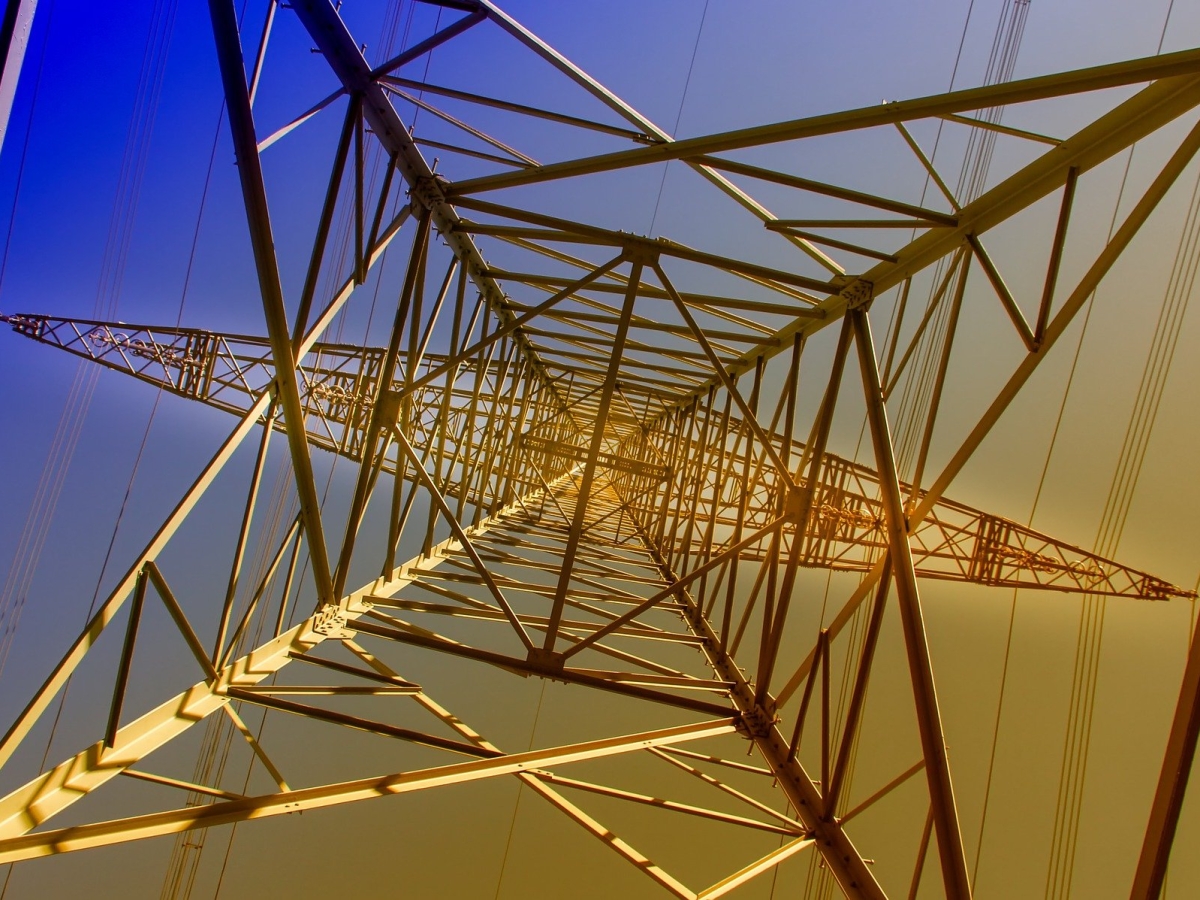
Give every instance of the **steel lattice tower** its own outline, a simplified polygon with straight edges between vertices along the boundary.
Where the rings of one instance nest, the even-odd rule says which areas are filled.
[[[269,136],[256,124],[251,95],[263,61],[228,0],[210,0],[212,26],[265,320],[265,336],[17,313],[2,316],[15,332],[232,415],[237,425],[0,742],[0,765],[10,761],[97,641],[119,646],[106,728],[96,741],[0,800],[0,862],[16,861],[507,776],[675,897],[714,897],[738,890],[792,857],[810,858],[847,898],[906,896],[910,885],[958,899],[973,894],[920,589],[925,580],[1170,603],[1195,594],[1126,564],[950,498],[955,480],[1200,150],[1200,51],[1178,52],[677,141],[488,0],[439,0],[441,29],[390,60],[372,66],[331,0],[294,0],[269,14],[296,17],[341,87],[294,123]],[[785,267],[575,220],[530,185],[558,186],[671,161],[686,167],[752,238],[793,252]],[[300,296],[285,297],[260,156],[310,116],[337,103],[345,114]],[[601,120],[415,79],[402,68],[437,47],[485,29],[520,48],[609,114]],[[937,202],[920,205],[746,161],[760,148],[897,129],[937,188]],[[1019,361],[944,459],[933,451],[960,311],[974,302],[1001,310]],[[579,738],[522,749],[491,744],[487,726],[440,705],[439,677],[498,691],[539,678],[572,692]],[[160,557],[241,446],[255,458],[232,555],[206,563],[229,573],[224,596],[194,596]],[[1182,138],[1073,281],[1059,276],[1089,174],[1141,140],[1183,122]],[[1133,879],[1131,897],[1159,896],[1199,727],[1200,649],[1193,645]],[[420,750],[420,762],[364,777],[331,755],[319,780],[294,775],[244,718],[254,708],[294,715],[298,729],[350,730]],[[744,833],[761,848],[705,886],[690,881],[587,811],[596,794],[686,820],[698,857]],[[154,754],[211,717],[228,717],[275,785],[247,795],[153,771]],[[1031,160],[969,199],[955,197],[907,126],[928,119],[1029,144]],[[167,610],[196,675],[160,706],[134,711],[125,700],[139,647],[139,624],[152,607]],[[1057,216],[1036,258],[1041,296],[1019,297],[987,250],[989,233],[1046,199]],[[273,434],[285,440],[297,513],[275,542],[260,581],[244,583]],[[1000,124],[994,110],[1119,87],[1132,89],[1068,137],[1052,138]],[[379,345],[336,341],[329,326],[360,297],[388,248],[406,267]],[[553,123],[599,149],[542,164],[471,124],[473,109]],[[851,782],[856,768],[893,749],[860,738],[872,695],[900,696],[915,756],[875,783]],[[111,819],[93,802],[85,819],[66,814],[122,777],[157,783],[159,808]],[[763,184],[842,204],[839,218],[780,219],[751,194]],[[650,765],[691,777],[711,802],[678,801],[626,786]],[[355,476],[336,502],[322,497],[312,462],[318,454],[340,456]],[[462,144],[414,137],[397,109],[407,102],[463,134]],[[352,209],[351,263],[331,273],[329,238],[339,202]],[[838,416],[863,419],[866,441],[857,459],[829,448]],[[810,570],[846,573],[815,630]],[[901,414],[899,389],[927,356],[926,403]],[[377,145],[387,161],[385,177],[373,185],[364,159]],[[894,422],[902,414],[917,424],[904,462]],[[903,680],[870,676],[883,653],[900,662]],[[569,765],[599,762],[597,781],[574,776]],[[323,297],[317,283],[332,273],[342,286]],[[926,326],[944,336],[926,349]]]

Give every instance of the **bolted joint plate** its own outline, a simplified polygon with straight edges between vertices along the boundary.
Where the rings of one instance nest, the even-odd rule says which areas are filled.
[[[630,235],[625,240],[622,247],[622,255],[624,260],[646,266],[653,266],[658,262],[660,251],[653,240]]]
[[[527,657],[527,665],[542,675],[551,678],[563,672],[565,664],[565,659],[562,653],[535,647],[530,650]]]
[[[807,501],[808,493],[807,486],[799,485],[788,489],[784,501],[783,512],[793,524],[800,524],[800,520]]]
[[[448,183],[443,177],[435,175],[431,177],[420,177],[416,179],[409,191],[414,207],[419,205],[431,210],[435,206],[447,203],[445,190]]]
[[[313,632],[332,639],[347,639],[355,637],[355,633],[347,628],[347,617],[344,611],[334,604],[328,604],[320,608],[312,618],[310,626]]]
[[[773,727],[779,720],[778,716],[755,703],[751,708],[746,710],[741,714],[737,729],[749,738],[765,738],[771,735]]]
[[[839,296],[845,300],[847,310],[852,310],[868,306],[873,299],[873,283],[863,278],[856,278],[839,291]]]
[[[399,391],[384,389],[379,395],[376,401],[376,414],[378,423],[382,427],[393,425],[398,421],[401,405],[402,395]]]

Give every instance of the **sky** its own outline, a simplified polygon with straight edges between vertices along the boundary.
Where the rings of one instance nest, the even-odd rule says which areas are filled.
[[[0,310],[89,318],[102,309],[121,321],[265,334],[205,5],[140,2],[121,6],[41,0],[0,165]],[[687,137],[981,84],[1001,1],[821,4],[654,1],[593,5],[508,2],[504,9],[664,129]],[[657,896],[652,886],[499,781],[239,828],[215,830],[200,863],[194,896],[322,895],[346,878],[390,896],[557,896],[561,877],[586,872],[575,896]],[[931,583],[922,585],[970,860],[979,859],[979,897],[1031,896],[1044,889],[1055,792],[1083,602],[1074,597]],[[1199,173],[1195,162],[1098,293],[1083,336],[1077,322],[948,493],[954,499],[1026,523],[1042,530],[1083,547],[1095,542]],[[0,720],[10,721],[82,625],[93,596],[104,597],[234,423],[228,416],[106,371],[98,380],[0,680]],[[1131,868],[1194,616],[1192,603],[1108,602],[1073,896],[1121,896]],[[1200,325],[1186,312],[1115,557],[1191,590],[1200,576],[1200,479],[1195,479],[1200,360],[1188,352]],[[806,266],[678,164],[512,191],[504,200],[614,229],[661,236],[768,265]],[[15,555],[78,365],[60,352],[0,333],[0,460],[0,567]],[[1150,55],[1200,44],[1200,10],[1186,4],[1032,1],[1014,78]],[[262,153],[286,299],[294,310],[343,108],[341,101]],[[599,118],[601,107],[487,23],[404,70],[406,75]],[[931,458],[944,462],[1019,358],[1021,347],[977,269],[972,273],[951,380]],[[872,133],[752,150],[741,158],[918,202],[925,174],[893,133]],[[171,838],[17,865],[4,896],[19,898],[88,890],[96,897],[151,897],[160,891],[171,851]],[[439,669],[450,708],[498,715],[490,733],[505,747],[570,738],[582,715],[574,689],[526,681],[481,692],[447,663]],[[1123,214],[1197,117],[1191,114],[1083,180],[1062,280],[1073,284],[1102,244],[1116,207]],[[227,553],[255,452],[248,441],[164,556],[200,622],[212,622],[204,596],[224,586],[211,561]],[[254,109],[261,137],[334,90],[336,84],[293,13],[280,10]],[[1057,198],[1051,197],[988,237],[988,247],[1027,311],[1037,300]],[[55,761],[96,738],[119,641],[109,638],[74,683],[48,757]],[[404,264],[397,252],[358,294],[338,327],[344,340],[381,343]],[[1133,92],[1132,88],[1007,110],[1004,123],[1064,137]],[[615,148],[616,144],[486,114],[480,121],[543,162]],[[179,646],[147,640],[129,709],[144,709],[182,685]],[[389,4],[345,0],[341,12],[373,62]],[[911,724],[884,702],[867,725],[873,747],[911,746]],[[314,454],[318,488],[330,480],[330,521],[343,517],[351,467]],[[437,27],[437,9],[400,3],[396,48],[410,45]],[[840,410],[830,448],[849,457],[861,452],[862,411]],[[35,771],[50,734],[42,727],[0,783],[5,792]],[[328,737],[322,751],[348,753],[367,774],[390,763],[373,745]],[[998,141],[989,184],[1032,158],[1021,141]],[[162,67],[161,94],[138,101],[137,85],[153,37]],[[1200,885],[1200,864],[1185,857],[1173,868],[1167,897],[1186,897]],[[994,741],[998,792],[989,800],[987,841],[979,847],[985,776]],[[658,836],[681,867],[705,865],[682,834]],[[854,581],[807,571],[803,590],[849,593]],[[585,714],[637,728],[637,715],[603,699]],[[763,188],[760,197],[782,217],[803,212],[787,190]],[[247,0],[242,27],[247,46],[255,46],[266,4]],[[934,163],[958,171],[962,135],[948,130]],[[807,862],[781,869],[780,896],[801,896]],[[163,770],[190,771],[197,743],[164,751]],[[1179,847],[1200,839],[1200,812],[1194,799],[1185,807]],[[795,623],[797,652],[822,620],[814,607]],[[454,180],[482,172],[473,162],[443,158],[440,169]],[[130,787],[101,814],[138,809],[146,797]],[[125,148],[135,110],[145,157],[130,159]],[[835,339],[831,328],[809,350],[819,371]],[[887,297],[872,312],[879,343],[895,301]],[[267,484],[283,469],[284,441],[274,443]],[[306,745],[284,750],[288,763],[307,773]],[[815,409],[820,383],[802,390],[801,418]],[[920,121],[912,134],[932,147],[938,125]],[[414,133],[438,137],[439,124],[418,113]],[[895,652],[879,664],[898,681],[906,676]],[[630,816],[629,831],[656,831],[647,819]],[[1010,677],[996,730],[1001,672]],[[911,817],[924,797],[900,798]],[[744,896],[770,896],[758,881]],[[166,634],[163,616],[146,633]],[[114,213],[115,197],[137,200]]]

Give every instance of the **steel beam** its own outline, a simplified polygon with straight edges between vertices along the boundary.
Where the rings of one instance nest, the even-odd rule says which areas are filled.
[[[1194,629],[1189,648],[1181,687],[1152,804],[1130,895],[1131,900],[1158,900],[1161,894],[1200,734],[1200,629]]]
[[[668,161],[777,143],[983,109],[1172,78],[1193,76],[1200,73],[1200,49],[1161,55],[918,98],[682,140],[576,160],[461,182],[454,187],[457,194],[475,193]]]
[[[293,351],[278,268],[237,23],[237,15],[232,0],[210,0],[209,4],[229,119],[269,337],[276,366],[276,378],[294,472],[294,477],[307,535],[313,575],[319,602],[325,604],[336,603],[317,492],[305,432],[305,418],[296,377],[297,356]]]
[[[937,835],[937,841],[946,896],[955,900],[970,900],[971,889],[933,676],[920,601],[908,538],[908,525],[904,512],[904,501],[896,471],[891,438],[866,308],[861,306],[850,311],[859,358],[865,400],[887,520],[889,539],[889,562],[895,582],[916,706],[916,711]]]
[[[169,811],[0,839],[0,864],[231,823],[317,809],[345,803],[417,791],[605,757],[728,734],[735,730],[734,719],[723,719],[522,753],[500,755],[473,761],[255,797]]]
[[[3,58],[0,68],[0,148],[5,144],[11,111],[20,77],[23,61],[37,6],[37,0],[7,0],[0,24],[0,54]]]

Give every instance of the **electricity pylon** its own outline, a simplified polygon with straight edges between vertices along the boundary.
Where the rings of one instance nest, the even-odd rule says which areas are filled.
[[[264,139],[257,126],[233,4],[211,0],[212,23],[265,317],[266,337],[18,314],[3,317],[19,333],[239,417],[237,426],[1,741],[0,764],[9,760],[92,646],[128,606],[106,731],[101,739],[0,800],[0,863],[510,775],[676,897],[720,897],[800,853],[815,854],[846,897],[897,896],[928,873],[949,898],[973,892],[918,587],[921,578],[1161,601],[1194,596],[1157,577],[945,497],[948,488],[1200,149],[1200,125],[1190,130],[1074,285],[1058,283],[1074,202],[1096,167],[1200,106],[1200,51],[1189,51],[683,140],[668,135],[487,0],[443,0],[450,24],[398,56],[373,67],[329,0],[294,0],[290,7],[343,87],[318,108],[349,98],[303,291],[290,314],[285,304],[259,155],[312,113]],[[792,267],[773,266],[555,216],[481,195],[680,160],[797,253]],[[459,662],[463,678],[541,677],[660,712],[659,728],[593,734],[571,743],[506,753],[435,700],[436,686],[409,674],[433,653]],[[401,67],[468,30],[488,27],[516,41],[623,120],[616,125],[398,76]],[[897,128],[946,201],[923,206],[742,162],[736,151],[818,136]],[[575,792],[596,794],[766,836],[760,852],[699,891],[576,805]],[[438,752],[437,763],[299,787],[241,716],[246,707],[260,707]],[[1013,327],[1005,335],[1024,355],[936,476],[926,473],[959,316],[965,302],[996,303]],[[190,602],[158,557],[240,445],[256,432],[260,442],[224,596]],[[148,756],[210,716],[229,716],[277,788],[248,796],[144,770]],[[934,117],[1047,149],[975,198],[959,203],[905,124]],[[855,766],[876,748],[859,742],[874,666],[889,639],[903,650],[919,758],[864,794],[851,785]],[[1200,652],[1193,649],[1133,885],[1134,897],[1158,896],[1195,743]],[[161,600],[194,659],[198,681],[132,721],[124,706],[143,611]],[[1055,194],[1060,210],[1043,255],[1044,289],[1027,312],[985,248],[986,233]],[[328,328],[400,235],[410,236],[404,282],[383,347],[321,341]],[[299,510],[257,584],[239,592],[271,435],[285,435]],[[428,99],[552,121],[600,140],[594,154],[542,165]],[[558,769],[596,759],[639,764],[647,755],[742,803],[741,814],[568,776]],[[1062,140],[1000,125],[982,111],[1127,85],[1143,87]],[[211,802],[59,827],[53,818],[123,775],[210,797]],[[909,825],[921,848],[904,873],[873,864],[892,848],[859,846],[852,834],[913,778],[926,784]],[[893,400],[940,309],[946,313],[911,469],[900,477]],[[800,570],[813,567],[858,573],[857,585],[816,633],[796,634],[797,611],[811,604]],[[834,200],[857,212],[836,219],[778,219],[742,185],[763,182]],[[315,293],[344,179],[353,209],[353,260],[332,298]],[[312,447],[352,460],[356,471],[345,522],[331,522],[313,479]],[[876,345],[870,311],[904,305],[927,275],[930,301],[908,344]],[[871,451],[858,463],[828,450],[838,408],[864,414]],[[469,136],[469,146],[413,137],[397,109],[412,103]],[[369,197],[364,147],[375,141],[389,160],[381,189]],[[382,545],[373,581],[352,587],[351,565]],[[810,343],[832,345],[819,374],[799,366]],[[370,503],[386,506],[386,535],[363,535]],[[800,392],[810,383],[820,396],[801,440]],[[218,609],[214,634],[202,637],[193,624],[199,609]],[[713,771],[756,775],[757,787],[736,789]],[[437,174],[422,155],[422,143],[448,156]],[[990,286],[982,297],[965,291],[973,270]],[[289,605],[304,602],[303,622],[288,628]],[[835,659],[850,674],[840,689],[831,682]],[[250,642],[256,620],[268,624],[266,641]],[[825,235],[852,228],[855,242]],[[703,294],[677,285],[721,285]]]

